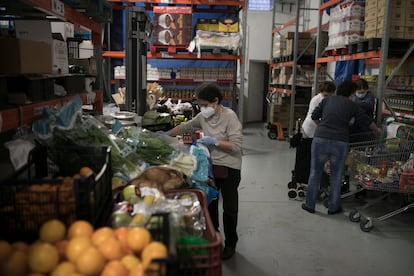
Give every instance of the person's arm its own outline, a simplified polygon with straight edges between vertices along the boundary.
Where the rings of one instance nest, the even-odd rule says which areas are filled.
[[[228,141],[218,141],[218,143],[217,147],[222,150],[226,152],[237,152],[242,150],[242,126],[236,115],[234,114],[235,115],[230,118],[228,128],[227,126]]]
[[[175,137],[176,136],[182,133],[188,132],[192,133],[193,132],[195,128],[200,128],[200,114],[199,114],[189,121],[185,123],[182,123],[171,129],[167,131],[166,132],[167,135]]]

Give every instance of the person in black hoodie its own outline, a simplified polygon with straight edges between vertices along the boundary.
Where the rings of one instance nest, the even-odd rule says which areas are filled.
[[[328,214],[335,214],[342,211],[340,199],[341,191],[341,181],[346,158],[349,148],[350,125],[356,125],[362,127],[366,127],[380,134],[383,131],[375,125],[372,117],[368,116],[357,104],[350,99],[352,95],[356,92],[357,87],[355,83],[346,80],[337,87],[336,95],[324,98],[320,104],[315,109],[312,115],[312,119],[318,124],[312,143],[311,154],[311,168],[306,197],[306,203],[302,204],[302,209],[314,214],[316,202],[319,192],[319,184],[324,167],[325,161],[330,160],[330,187],[328,199]]]

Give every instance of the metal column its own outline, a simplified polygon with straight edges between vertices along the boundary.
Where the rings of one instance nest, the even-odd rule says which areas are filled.
[[[382,110],[383,94],[385,86],[385,78],[386,64],[388,56],[389,40],[389,17],[391,13],[390,11],[391,5],[390,1],[385,1],[385,7],[384,22],[383,29],[384,31],[381,44],[381,62],[379,70],[377,85],[377,99],[378,97],[377,106],[377,125],[381,126],[382,122]]]
[[[298,40],[299,34],[298,36],[299,29],[300,7],[301,2],[302,1],[298,0],[296,2],[296,19],[295,32],[294,39],[293,60],[293,67],[292,76],[293,80],[292,87],[290,112],[289,123],[288,133],[289,137],[293,136],[293,127],[295,124],[294,120],[295,110],[296,87],[295,81],[296,79],[297,71],[298,49]]]
[[[321,29],[322,21],[323,11],[321,12],[319,8],[318,11],[318,17],[317,34],[315,54],[314,76],[313,85],[312,97],[319,93],[318,81],[319,73],[319,64],[317,63],[317,59],[322,56],[321,55],[320,43]],[[319,7],[322,5],[322,0],[320,0]]]
[[[147,52],[146,31],[150,23],[144,7],[137,7],[133,6],[126,9],[126,34],[127,38],[126,45],[126,102],[126,110],[136,113],[141,116],[146,112],[146,84],[147,74],[146,70],[147,62]]]

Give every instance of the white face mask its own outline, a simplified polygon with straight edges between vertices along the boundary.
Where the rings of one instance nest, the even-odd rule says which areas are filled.
[[[365,97],[367,93],[368,92],[363,92],[365,93],[358,93],[354,94],[357,95],[355,96],[361,99]]]
[[[206,106],[208,107],[201,107],[200,110],[203,117],[208,118],[215,114],[215,109],[212,107]]]

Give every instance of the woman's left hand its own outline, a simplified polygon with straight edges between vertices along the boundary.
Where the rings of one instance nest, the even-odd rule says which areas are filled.
[[[200,143],[201,143],[207,146],[212,145],[216,145],[218,141],[217,140],[215,137],[210,136],[206,136],[202,138],[196,141]]]

